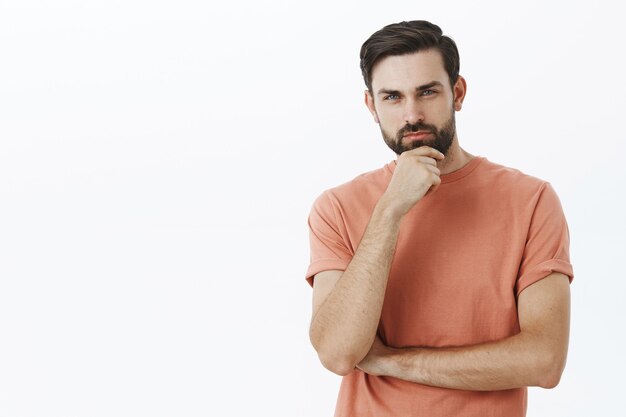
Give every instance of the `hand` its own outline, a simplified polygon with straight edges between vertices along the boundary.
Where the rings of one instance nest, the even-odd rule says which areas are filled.
[[[435,191],[441,183],[440,175],[440,171],[437,167],[437,161],[444,160],[444,155],[436,149],[427,146],[423,146],[412,150],[403,152],[399,157],[392,178],[384,195],[399,211],[403,216],[420,200],[426,195]]]
[[[356,367],[368,374],[375,376],[383,375],[385,371],[385,357],[391,352],[391,348],[387,347],[377,334],[370,350],[363,360]]]

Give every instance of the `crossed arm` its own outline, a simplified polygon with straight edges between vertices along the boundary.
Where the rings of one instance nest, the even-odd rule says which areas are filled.
[[[499,390],[530,386],[551,388],[557,385],[566,362],[569,334],[570,301],[569,282],[567,275],[556,272],[524,289],[518,297],[518,314],[520,326],[520,333],[502,340],[470,346],[438,348],[394,348],[386,346],[377,336],[369,352],[357,367],[368,374],[389,376],[413,382],[440,387],[471,390]]]
[[[379,323],[390,266],[394,253],[401,219],[385,199],[381,198],[375,209],[354,257],[345,271],[335,270],[324,271],[315,275],[313,294],[313,315],[310,328],[311,341],[325,367],[340,375],[347,375],[357,367],[369,374],[390,376],[422,384],[450,388],[473,390],[498,390],[529,386],[553,387],[557,385],[566,361],[569,333],[570,298],[568,277],[560,273],[553,273],[524,289],[518,298],[519,333],[501,340],[472,346],[437,348],[416,347],[399,349],[385,346],[375,335]]]

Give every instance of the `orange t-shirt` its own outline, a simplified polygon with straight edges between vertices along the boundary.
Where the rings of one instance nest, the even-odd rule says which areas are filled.
[[[470,345],[498,340],[518,333],[517,296],[527,287],[554,272],[560,272],[573,279],[573,271],[569,258],[569,231],[558,197],[549,183],[477,156],[459,170],[441,176],[441,186],[420,201],[403,217],[388,282],[378,331],[386,344],[397,348],[415,346],[441,347]],[[357,369],[342,379],[335,416],[410,416],[447,417],[526,416],[527,388],[522,388],[488,392],[450,389],[428,386],[389,377],[371,376]],[[314,203],[309,217],[311,257],[305,279],[312,285],[314,275],[325,270],[345,270],[354,255],[376,204],[390,182],[396,163],[392,161],[381,168],[361,175],[351,181],[323,192]]]

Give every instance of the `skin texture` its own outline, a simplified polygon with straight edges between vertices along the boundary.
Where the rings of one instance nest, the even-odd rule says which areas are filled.
[[[323,365],[339,375],[345,375],[357,368],[372,375],[384,375],[433,386],[474,390],[495,390],[529,386],[554,387],[558,382],[566,361],[569,332],[569,284],[566,276],[556,273],[526,288],[519,296],[518,311],[521,330],[519,334],[498,341],[478,345],[443,348],[420,347],[399,349],[387,346],[376,336],[389,272],[403,216],[428,193],[437,192],[441,175],[459,170],[474,157],[459,146],[456,129],[444,156],[431,146],[437,146],[434,135],[413,139],[398,134],[408,125],[440,130],[449,125],[452,111],[460,111],[467,89],[466,81],[460,76],[451,87],[438,51],[428,50],[411,54],[384,58],[374,66],[371,91],[365,91],[365,102],[388,145],[395,140],[390,148],[402,149],[389,186],[377,204],[355,255],[345,271],[324,271],[314,276],[313,307],[310,337]]]
[[[358,368],[369,374],[391,376],[413,382],[447,388],[473,390],[500,390],[526,386],[555,387],[558,383],[566,362],[569,336],[570,298],[568,277],[560,273],[554,273],[523,290],[518,301],[518,312],[521,331],[517,334],[499,341],[470,346],[447,348],[409,348],[395,349],[384,345],[377,336],[371,349]]]
[[[374,342],[382,308],[387,281],[402,218],[409,209],[428,193],[436,192],[441,174],[457,170],[467,163],[473,156],[459,148],[455,133],[445,156],[429,146],[421,146],[404,152],[400,155],[390,184],[375,208],[355,255],[345,271],[324,271],[314,277],[312,321],[310,327],[310,339],[323,365],[328,369],[340,375],[347,375],[366,356]],[[382,95],[373,96],[366,91],[366,104],[382,131],[393,137],[408,124],[429,125],[441,130],[448,121],[451,109],[460,110],[465,93],[465,82],[460,76],[452,91],[440,55],[431,51],[425,51],[417,54],[385,58],[377,64],[373,73],[372,89],[395,89],[397,94],[393,103]],[[427,93],[417,91],[415,87],[434,82],[439,82]]]
[[[442,131],[456,110],[461,111],[468,85],[463,77],[459,76],[454,86],[450,86],[449,80],[440,54],[435,50],[427,50],[412,54],[386,57],[374,65],[372,76],[372,91],[365,90],[365,103],[375,122],[379,124],[382,133],[385,140],[396,137],[398,132],[410,125],[420,125],[433,126]],[[464,166],[473,156],[460,148],[455,129],[452,143],[445,153],[446,158],[436,164],[443,175],[457,170]],[[435,145],[433,136],[414,142],[404,137],[399,146],[409,149],[421,146],[431,146]],[[429,88],[418,89],[427,85],[433,85]]]
[[[438,151],[428,147],[422,147],[403,154],[387,190],[376,206],[360,244],[352,260],[345,271],[325,271],[316,275],[314,280],[313,301],[313,316],[310,328],[310,339],[324,366],[337,374],[344,375],[352,371],[356,365],[365,357],[373,343],[380,318],[388,276],[399,232],[400,223],[404,213],[428,192],[432,186],[440,185],[439,172],[435,160],[444,158]]]

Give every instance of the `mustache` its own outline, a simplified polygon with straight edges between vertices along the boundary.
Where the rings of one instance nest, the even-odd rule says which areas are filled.
[[[437,132],[436,127],[431,125],[419,123],[415,124],[407,124],[403,128],[398,131],[397,136],[398,138],[402,138],[405,134],[409,133],[418,132],[428,132],[433,133]]]

